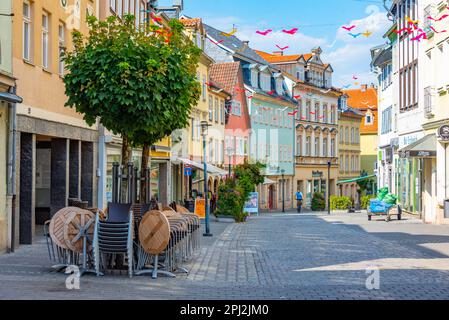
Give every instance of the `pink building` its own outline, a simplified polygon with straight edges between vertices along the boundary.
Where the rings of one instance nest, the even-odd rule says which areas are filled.
[[[245,89],[244,85],[242,68],[239,62],[228,62],[226,63],[220,63],[212,65],[210,69],[210,80],[226,91],[232,94],[231,100],[227,101],[225,124],[225,165],[229,167],[229,163],[233,166],[244,163],[245,160],[249,158],[249,141],[251,129],[247,103],[248,93]]]

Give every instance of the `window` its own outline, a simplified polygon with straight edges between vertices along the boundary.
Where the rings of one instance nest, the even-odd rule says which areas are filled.
[[[336,156],[335,149],[335,140],[333,137],[331,140],[331,155],[329,156],[334,157]]]
[[[117,0],[117,15],[120,17],[122,17],[123,13],[123,6],[122,8],[123,3],[122,0]]]
[[[308,136],[306,138],[306,156],[311,156],[311,138],[312,137]]]
[[[221,124],[224,124],[225,112],[225,104],[224,100],[221,100],[220,103],[220,120]]]
[[[116,10],[116,0],[110,0],[110,9],[115,12]]]
[[[328,157],[328,140],[329,139],[325,138],[323,140],[323,155],[324,157]]]
[[[355,131],[356,143],[358,144],[360,143],[360,139],[359,128],[356,128]]]
[[[382,124],[381,133],[384,134],[388,133],[392,131],[392,125],[391,127],[392,119],[392,108],[391,106],[386,109],[382,111]]]
[[[349,139],[349,127],[346,127],[345,130],[345,143],[348,144],[349,144],[350,140]]]
[[[335,106],[331,106],[331,124],[336,124],[336,111],[335,113],[336,108]]]
[[[344,128],[341,126],[340,125],[339,136],[340,142],[341,144],[345,142],[344,139]]]
[[[351,138],[350,143],[353,144],[355,143],[354,130],[353,126],[351,129]]]
[[[58,61],[58,71],[59,75],[63,76],[64,74],[64,70],[65,68],[64,63],[62,60],[62,54],[65,47],[65,27],[63,23],[61,23],[58,28],[58,35],[59,43],[58,54],[59,52]]]
[[[265,91],[271,91],[271,78],[270,74],[265,73],[261,73],[260,78],[261,76],[260,82],[261,80],[261,89]]]
[[[346,155],[345,160],[345,172],[349,172],[349,157],[350,156]]]
[[[134,0],[135,5],[135,13],[136,11],[135,17],[135,21],[136,29],[139,29],[140,25],[140,14],[141,10],[140,5],[140,0]],[[200,79],[199,80],[200,82]]]
[[[206,102],[206,91],[207,93],[206,77],[207,76],[203,75],[202,88],[202,96],[203,102]]]
[[[27,61],[31,61],[31,56],[30,52],[31,44],[31,38],[32,34],[31,25],[31,8],[29,2],[24,2],[23,5],[23,59]]]
[[[217,122],[218,124],[219,118],[219,102],[218,98],[215,98],[215,122]]]
[[[279,79],[276,79],[276,91],[278,95],[283,95],[283,82],[281,78],[277,78]]]
[[[47,13],[42,14],[42,64],[43,68],[48,69],[49,65],[49,17]]]
[[[311,113],[310,115],[311,109],[311,101],[306,101],[306,120],[309,121],[311,120]]]
[[[314,143],[315,152],[315,156],[318,157],[320,156],[320,152],[319,139],[320,138],[316,137]]]
[[[212,95],[209,95],[209,121],[213,121],[213,99]]]
[[[241,116],[241,103],[239,101],[233,100],[232,103],[232,113],[237,116]]]
[[[344,169],[344,160],[343,155],[340,155],[340,164],[339,168],[340,166],[340,171],[343,171]]]
[[[365,119],[365,124],[368,125],[372,125],[374,121],[372,113],[367,113]]]
[[[326,123],[328,122],[328,108],[327,104],[323,104],[323,111],[322,120],[325,124]]]
[[[297,143],[296,141],[297,145],[296,146],[297,150],[296,152],[297,156],[301,156],[302,154],[302,135],[298,135],[297,138]]]
[[[258,85],[258,73],[257,69],[253,68],[252,70],[251,68],[251,85],[256,88],[260,87]]]
[[[128,14],[130,13],[129,9],[130,11],[129,4],[129,0],[124,0],[124,5],[123,12],[124,14]]]

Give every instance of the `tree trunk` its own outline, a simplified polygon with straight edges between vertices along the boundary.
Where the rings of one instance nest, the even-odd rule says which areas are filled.
[[[131,160],[132,150],[130,146],[130,142],[128,137],[126,134],[122,134],[122,162],[121,164],[123,169],[122,170],[122,174],[127,173],[128,164]],[[121,189],[121,198],[126,200],[127,196],[127,191],[128,181],[124,180],[122,180]]]
[[[150,145],[148,144],[144,144],[142,152],[142,157],[141,166],[140,170],[142,178],[145,177],[145,173],[147,168],[151,165],[150,160]],[[147,182],[142,179],[140,185],[140,203],[145,203],[143,202],[149,203],[150,199],[146,199],[146,191]]]

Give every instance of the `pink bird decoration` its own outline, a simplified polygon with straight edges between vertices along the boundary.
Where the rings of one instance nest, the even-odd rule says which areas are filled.
[[[442,33],[447,32],[447,30],[443,30],[439,31],[435,30],[436,29],[432,26],[430,26],[430,29],[436,33]]]
[[[261,35],[264,36],[265,36],[272,32],[274,30],[269,29],[265,31],[261,31],[257,30],[256,33]]]
[[[448,17],[449,17],[449,14],[445,14],[443,15],[439,18],[437,19],[430,16],[428,16],[428,19],[431,20],[438,22]]]
[[[422,32],[424,33],[422,33],[415,37],[410,40],[415,41],[421,42],[419,41],[422,39],[428,40],[426,39],[428,39],[426,33]]]
[[[282,32],[287,34],[294,35],[298,30],[298,28],[294,28],[290,30],[282,30]]]
[[[342,28],[350,32],[350,31],[356,27],[356,25],[353,25],[349,27],[343,26],[342,27]]]
[[[289,46],[281,47],[278,45],[275,46],[280,49],[282,51],[283,51],[289,48]]]

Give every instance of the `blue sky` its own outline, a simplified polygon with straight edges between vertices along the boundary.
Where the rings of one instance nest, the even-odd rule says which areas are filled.
[[[289,49],[285,50],[285,54],[306,53],[313,47],[319,45],[324,50],[322,59],[327,63],[331,63],[334,69],[334,85],[341,86],[350,84],[355,85],[352,75],[358,76],[358,83],[370,83],[375,81],[374,76],[370,71],[370,48],[385,43],[383,35],[391,24],[387,18],[381,1],[372,0],[247,0],[185,0],[184,14],[193,17],[201,17],[206,24],[230,32],[234,24],[238,31],[235,35],[242,40],[249,40],[251,48],[271,52],[277,50],[276,44],[283,47],[289,45]],[[357,27],[351,31],[355,34],[361,32],[369,31],[373,34],[369,37],[361,36],[354,39],[341,26],[348,26],[353,24]],[[298,33],[293,36],[282,33],[281,29],[290,29],[295,27],[299,28]],[[256,30],[274,29],[272,33],[265,37],[258,35]],[[171,4],[172,0],[159,0],[160,5]]]

